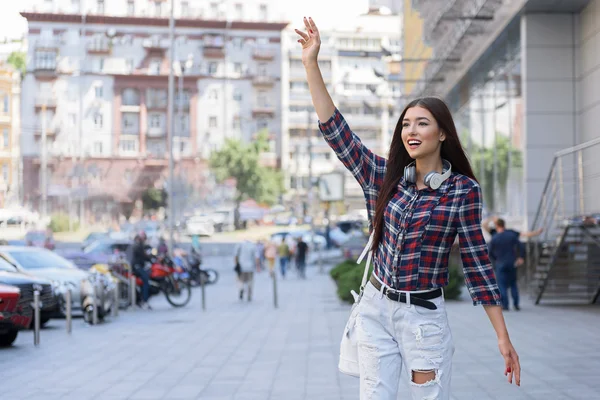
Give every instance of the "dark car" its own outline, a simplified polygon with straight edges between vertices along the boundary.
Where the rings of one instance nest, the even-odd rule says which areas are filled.
[[[94,264],[111,264],[123,258],[128,260],[130,257],[130,253],[132,242],[128,240],[106,239],[102,239],[94,242],[82,250],[84,251],[71,251],[61,253],[61,256],[69,260],[83,270],[89,270]]]
[[[28,315],[32,318],[33,312],[31,304],[33,304],[33,294],[36,289],[40,292],[40,301],[41,305],[40,316],[40,324],[43,325],[58,313],[58,303],[51,282],[47,280],[38,278],[22,272],[18,272],[17,268],[0,257],[0,284],[10,285],[19,288],[21,292],[21,299],[25,298],[30,300],[28,304],[24,309],[24,313]]]
[[[26,296],[22,296],[19,288],[13,286],[0,284],[0,347],[10,346],[16,340],[19,330],[26,329],[31,325],[31,312],[27,310],[27,306],[33,299]]]

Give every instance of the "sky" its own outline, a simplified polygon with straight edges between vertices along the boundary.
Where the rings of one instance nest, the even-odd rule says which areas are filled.
[[[321,29],[329,29],[338,24],[351,19],[367,11],[368,5],[368,0],[304,0],[300,1],[290,0],[280,0],[288,3],[283,8],[286,13],[286,19],[295,25],[302,26],[302,17],[306,15],[312,17]],[[8,0],[0,0],[2,3],[2,11],[0,14],[0,40],[6,38],[19,38],[25,33],[27,26],[26,21],[19,15],[19,11],[26,8],[33,0],[26,0],[14,1]]]

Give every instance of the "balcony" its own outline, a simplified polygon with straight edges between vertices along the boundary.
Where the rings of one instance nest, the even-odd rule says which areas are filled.
[[[225,51],[223,47],[214,46],[210,45],[204,45],[203,49],[203,53],[204,57],[209,58],[225,58]]]
[[[43,77],[52,78],[57,76],[57,67],[56,58],[49,58],[51,59],[45,58],[47,59],[36,59],[33,66],[34,74],[38,77]]]
[[[57,101],[56,97],[47,95],[41,95],[35,97],[35,111],[39,111],[45,106],[47,110],[55,110],[57,106]]]
[[[51,141],[55,139],[56,137],[60,132],[60,127],[56,125],[53,124],[46,129],[46,138]],[[42,129],[39,125],[34,132],[34,136],[35,140],[37,140],[41,141],[42,139]]]
[[[254,60],[263,61],[273,61],[275,58],[275,51],[271,49],[261,48],[255,48],[252,56]]]
[[[167,136],[167,131],[166,127],[159,127],[155,128],[148,128],[146,136],[149,138],[166,138]]]
[[[119,140],[119,156],[137,156],[139,152],[139,138],[130,136],[121,136]]]
[[[168,40],[164,40],[158,37],[152,37],[154,38],[149,38],[144,40],[143,42],[143,46],[146,50],[151,51],[158,52],[162,52],[168,49],[169,45]]]
[[[276,80],[274,77],[261,75],[257,75],[253,77],[252,82],[254,86],[261,87],[273,87],[275,84]]]
[[[104,40],[95,40],[87,44],[87,53],[95,55],[107,55],[111,53],[112,49],[112,45],[108,39]]]
[[[61,45],[61,41],[57,39],[40,39],[35,42],[35,50],[38,51],[57,51],[60,49]]]
[[[275,117],[275,108],[270,106],[263,106],[255,105],[252,110],[252,114],[253,118],[262,117],[266,117],[271,118]]]

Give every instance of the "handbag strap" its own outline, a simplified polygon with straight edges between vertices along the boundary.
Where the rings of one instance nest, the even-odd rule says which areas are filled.
[[[373,242],[374,236],[374,231],[370,236],[368,241],[357,261],[357,265],[361,263],[367,253],[368,253],[367,259],[362,279],[360,289],[362,293],[367,281],[368,273],[373,254],[373,250],[370,250]]]

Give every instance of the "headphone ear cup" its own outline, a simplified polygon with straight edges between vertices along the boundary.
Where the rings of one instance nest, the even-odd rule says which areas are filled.
[[[443,175],[437,174],[439,173],[434,173],[434,175],[430,178],[428,186],[433,189],[436,190],[440,187],[444,180],[442,176]]]
[[[416,169],[414,166],[410,165],[404,168],[404,178],[406,182],[411,183],[416,183]]]
[[[433,177],[436,173],[437,172],[429,172],[424,178],[424,184],[429,187],[431,187],[431,183],[430,182]]]

